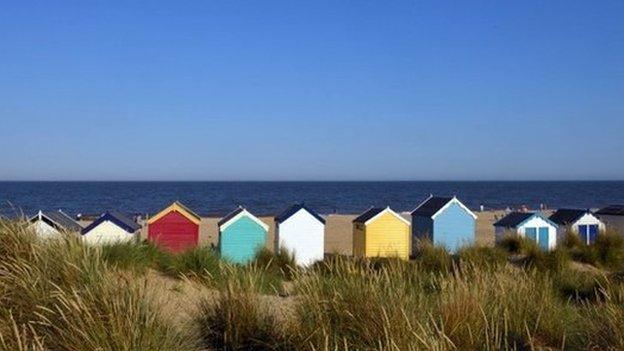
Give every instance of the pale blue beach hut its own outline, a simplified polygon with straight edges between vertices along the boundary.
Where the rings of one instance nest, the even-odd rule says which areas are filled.
[[[415,251],[418,240],[429,239],[434,245],[443,246],[453,252],[465,245],[470,245],[474,243],[476,223],[477,216],[460,201],[455,197],[437,197],[432,195],[411,212],[412,220],[412,244]]]

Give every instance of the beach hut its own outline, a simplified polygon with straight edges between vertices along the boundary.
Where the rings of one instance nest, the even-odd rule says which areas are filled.
[[[366,211],[353,220],[353,255],[356,257],[396,257],[404,259],[409,259],[410,244],[410,222],[389,208],[385,208],[371,208]]]
[[[32,228],[39,237],[45,238],[58,236],[62,233],[75,233],[80,234],[81,230],[83,229],[81,225],[72,218],[60,210],[45,212],[40,211],[29,219]]]
[[[148,239],[157,245],[172,252],[180,252],[197,246],[199,239],[199,226],[202,218],[189,209],[180,202],[176,201],[156,214],[148,220]]]
[[[577,209],[557,209],[549,218],[550,220],[558,225],[557,234],[558,243],[564,239],[567,232],[571,231],[578,234],[582,242],[586,244],[590,244],[594,243],[598,233],[605,230],[604,224],[589,210]]]
[[[605,224],[607,228],[614,230],[620,234],[624,236],[624,205],[612,205],[601,209],[594,213]]]
[[[297,264],[301,266],[308,266],[317,261],[323,260],[324,256],[324,241],[325,219],[303,204],[296,204],[291,206],[280,214],[275,217],[276,229],[275,242],[276,240],[276,250],[285,250],[293,255]]]
[[[477,216],[455,197],[436,197],[432,195],[411,212],[412,220],[412,240],[413,246],[417,244],[418,240],[427,239],[435,245],[443,246],[454,252],[462,246],[474,244],[476,223]]]
[[[84,243],[96,245],[109,244],[121,242],[136,242],[138,239],[138,232],[141,226],[132,219],[122,213],[115,211],[107,211],[82,230],[82,239]]]
[[[495,232],[495,241],[500,242],[506,233],[516,233],[521,237],[530,239],[536,241],[539,246],[546,250],[551,250],[556,247],[557,239],[557,230],[558,226],[553,222],[538,212],[512,212],[495,223],[494,222]]]
[[[218,222],[219,234],[219,249],[222,257],[234,263],[246,263],[253,259],[259,250],[265,247],[269,226],[253,215],[244,208],[239,206],[238,208],[227,215]]]

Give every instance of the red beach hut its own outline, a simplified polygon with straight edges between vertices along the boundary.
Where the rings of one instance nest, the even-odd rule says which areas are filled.
[[[161,247],[173,252],[180,252],[197,246],[199,237],[199,226],[201,218],[178,201],[172,204],[148,220],[148,239]]]

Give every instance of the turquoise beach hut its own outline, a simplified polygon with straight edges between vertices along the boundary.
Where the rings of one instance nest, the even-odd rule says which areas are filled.
[[[469,245],[474,243],[477,216],[455,197],[436,197],[432,195],[411,212],[412,220],[412,245],[416,245],[419,239],[429,239],[434,245],[443,246],[453,252],[465,245]]]
[[[227,215],[218,222],[219,232],[219,249],[221,257],[232,262],[243,264],[248,262],[253,259],[258,250],[262,249],[265,245],[269,227],[263,222],[249,212],[244,208],[239,206],[238,208]]]

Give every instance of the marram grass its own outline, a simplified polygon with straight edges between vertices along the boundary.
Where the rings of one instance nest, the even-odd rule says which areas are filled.
[[[622,240],[607,233],[595,245],[587,247],[572,239],[554,252],[546,253],[521,240],[511,239],[500,248],[466,247],[453,256],[443,249],[424,245],[410,262],[394,259],[366,260],[335,256],[306,270],[294,267],[288,255],[261,252],[255,261],[247,265],[234,265],[223,261],[210,249],[201,248],[177,255],[167,254],[149,245],[89,248],[70,236],[60,240],[40,241],[20,221],[0,221],[0,349],[12,350],[393,350],[524,350],[547,349],[584,350],[624,350],[624,278],[621,272]],[[203,285],[213,292],[201,297],[187,323],[173,323],[164,313],[140,278],[146,271],[160,271],[164,279],[189,278],[189,284]],[[577,264],[572,261],[579,257],[590,258]]]
[[[0,251],[3,255],[0,265],[0,348],[8,350],[191,350],[196,346],[183,331],[176,326],[167,324],[143,287],[114,273],[102,258],[101,250],[84,246],[75,238],[68,235],[63,239],[39,241],[23,222],[0,221]]]

